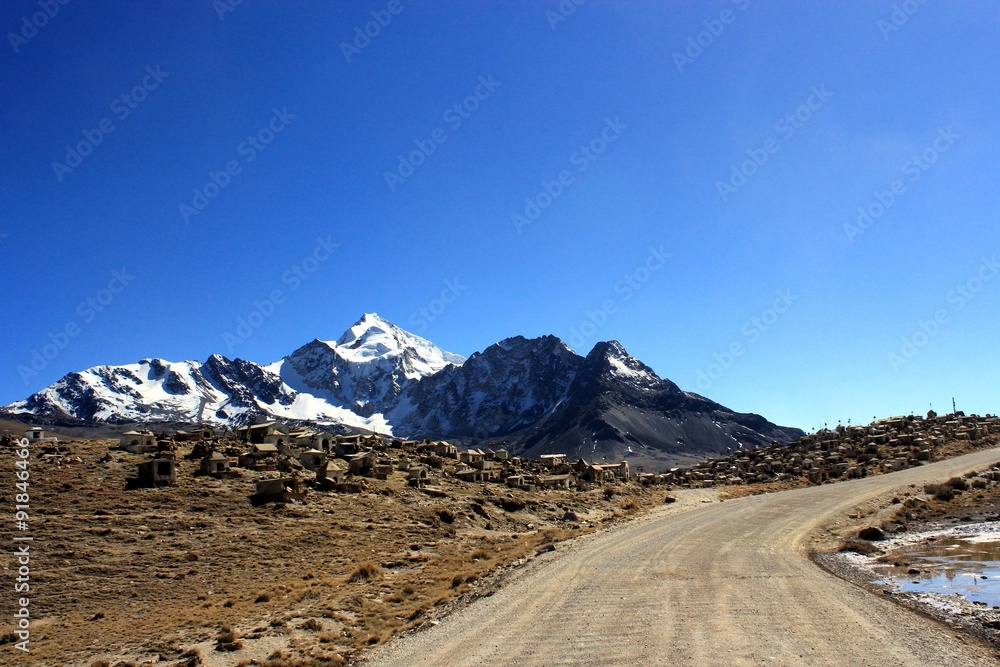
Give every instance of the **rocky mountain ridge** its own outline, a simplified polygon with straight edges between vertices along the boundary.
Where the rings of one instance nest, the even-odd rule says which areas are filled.
[[[313,340],[268,366],[215,354],[204,361],[170,362],[154,358],[123,366],[100,366],[70,374],[24,400],[6,407],[11,412],[43,416],[64,415],[89,421],[111,423],[185,421],[237,426],[265,419],[311,421],[409,437],[446,438],[469,444],[494,444],[531,455],[557,451],[590,459],[632,457],[689,456],[694,458],[791,440],[803,434],[797,429],[776,426],[759,415],[735,412],[699,395],[684,391],[629,354],[615,341],[599,343],[583,358],[554,336],[507,338],[466,359],[444,350],[374,314],[365,314],[336,341]]]

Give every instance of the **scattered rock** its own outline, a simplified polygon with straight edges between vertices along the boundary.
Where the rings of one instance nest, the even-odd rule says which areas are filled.
[[[511,498],[503,498],[495,501],[504,511],[511,512],[515,512],[524,509],[526,505],[524,502]]]
[[[858,536],[861,539],[869,541],[879,541],[887,539],[885,533],[879,528],[871,526],[859,531]]]

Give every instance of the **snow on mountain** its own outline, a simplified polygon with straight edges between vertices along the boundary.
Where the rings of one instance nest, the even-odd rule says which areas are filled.
[[[374,314],[366,314],[335,342],[315,340],[275,363],[264,367],[254,362],[213,355],[203,364],[196,361],[174,362],[154,358],[119,366],[99,366],[67,376],[24,400],[8,405],[10,411],[43,414],[63,413],[86,420],[120,422],[149,421],[203,421],[234,425],[252,422],[258,416],[338,423],[391,434],[391,427],[381,413],[394,405],[397,395],[410,384],[449,365],[464,361],[463,357],[441,350],[426,340],[402,330]]]
[[[315,394],[366,417],[390,411],[403,391],[421,379],[434,374],[449,366],[464,363],[464,357],[444,351],[426,340],[399,328],[375,314],[366,314],[336,341],[314,340],[286,357],[276,366],[283,381],[295,391]]]
[[[335,344],[338,352],[345,360],[359,365],[389,358],[401,358],[401,367],[407,378],[416,379],[435,373],[450,364],[460,365],[466,360],[462,356],[444,351],[429,341],[404,330],[373,313],[365,313],[362,318],[348,329]]]
[[[664,381],[652,369],[628,354],[618,341],[611,341],[598,345],[604,347],[594,347],[601,350],[601,372],[613,378],[619,382],[627,384],[637,389],[649,391],[660,389]]]
[[[217,365],[209,363],[207,367],[196,361],[174,362],[155,358],[120,366],[97,366],[81,372],[71,373],[52,385],[24,400],[8,406],[11,410],[49,414],[61,411],[80,418],[95,421],[133,421],[141,419],[167,419],[182,418],[195,419],[204,412],[204,408],[220,401],[226,396],[218,379],[211,376]]]

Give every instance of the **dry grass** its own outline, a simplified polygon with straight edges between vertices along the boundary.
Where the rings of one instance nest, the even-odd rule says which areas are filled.
[[[556,490],[531,493],[496,485],[452,483],[445,498],[432,497],[408,486],[399,473],[384,481],[366,480],[366,490],[353,496],[310,492],[305,504],[251,506],[249,501],[257,474],[245,471],[228,480],[193,476],[199,462],[178,457],[179,483],[169,488],[124,490],[141,457],[112,449],[110,461],[104,459],[113,443],[89,441],[67,445],[84,461],[59,467],[37,464],[32,479],[33,526],[46,535],[46,549],[39,553],[37,588],[32,598],[38,617],[53,617],[55,622],[34,628],[31,660],[12,655],[10,665],[58,664],[69,653],[88,666],[115,655],[110,664],[156,662],[162,653],[170,666],[201,662],[200,656],[184,653],[192,645],[251,645],[261,637],[278,638],[287,645],[271,663],[285,665],[342,664],[369,647],[438,616],[461,596],[476,595],[494,569],[532,555],[540,548],[588,531],[625,514],[597,488],[584,492]],[[663,492],[619,487],[612,500],[650,509],[663,503]],[[0,487],[10,488],[14,482],[11,452],[0,452]],[[568,508],[587,520],[571,525],[562,520]],[[0,619],[0,635],[12,630],[7,619]]]
[[[947,484],[928,484],[924,486],[924,491],[938,501],[943,501],[947,502],[955,498],[955,492],[953,487],[946,483]]]

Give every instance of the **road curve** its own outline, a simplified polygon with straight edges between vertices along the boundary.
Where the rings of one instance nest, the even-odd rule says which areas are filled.
[[[678,515],[642,518],[616,530],[587,537],[542,565],[530,569],[503,589],[446,618],[439,626],[391,642],[375,651],[366,663],[373,666],[530,665],[835,665],[840,666],[997,665],[996,658],[979,644],[959,638],[947,628],[828,574],[807,559],[804,538],[826,520],[876,495],[904,485],[939,480],[1000,461],[1000,448],[883,476],[716,503]]]

